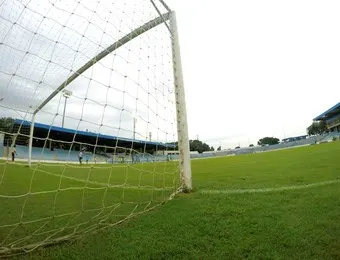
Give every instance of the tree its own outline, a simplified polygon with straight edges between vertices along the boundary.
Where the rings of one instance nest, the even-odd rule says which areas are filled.
[[[314,121],[307,129],[307,134],[310,135],[316,135],[321,134],[327,131],[327,126],[325,122],[326,121]]]
[[[258,141],[258,145],[262,145],[260,146],[267,145],[274,145],[279,143],[281,141],[277,138],[273,137],[265,137],[263,138]]]
[[[13,118],[7,117],[1,117],[0,120],[0,130],[1,132],[10,133],[12,132],[15,120]]]
[[[190,147],[190,151],[198,151],[199,153],[203,153],[205,151],[210,151],[211,149],[208,144],[201,142],[203,141],[197,140],[191,140],[189,141]]]
[[[191,151],[196,151],[200,153],[203,153],[205,151],[214,151],[214,147],[211,147],[207,144],[199,140],[189,140],[190,150]],[[175,149],[179,150],[178,149],[178,142],[174,142],[170,143],[166,143],[168,144],[175,145]]]
[[[9,134],[13,132],[13,130],[15,121],[13,118],[7,117],[1,117],[0,120],[0,133],[4,133],[4,144],[7,145],[11,144],[12,142],[12,136]]]
[[[168,142],[170,143],[166,143],[166,145],[173,146],[175,146],[171,148],[176,150],[180,149],[178,147],[178,142]]]
[[[215,151],[214,147],[212,146],[211,145],[210,151]]]
[[[249,147],[254,147],[254,145],[252,144],[250,144]]]
[[[13,118],[9,117],[1,117],[0,120],[0,133],[4,134],[4,145],[11,145],[11,144],[13,141],[13,136],[10,134],[13,133],[14,125],[15,121]]]
[[[217,151],[221,151],[221,147],[220,145],[217,149]]]

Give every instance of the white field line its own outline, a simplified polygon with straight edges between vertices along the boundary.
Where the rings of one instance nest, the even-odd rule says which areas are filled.
[[[216,190],[200,190],[199,192],[203,194],[235,194],[254,193],[258,193],[275,192],[291,190],[307,189],[309,188],[327,185],[331,184],[340,183],[340,179],[336,179],[334,180],[326,181],[308,184],[302,185],[296,185],[280,187],[268,188],[247,189],[236,189]]]

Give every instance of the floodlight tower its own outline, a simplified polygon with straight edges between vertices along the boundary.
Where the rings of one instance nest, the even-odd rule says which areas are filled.
[[[133,119],[133,141],[135,141],[136,129],[137,118],[135,116]]]
[[[138,112],[134,112],[132,113],[133,121],[133,141],[135,141],[136,135],[136,129],[137,119],[139,115]]]
[[[67,99],[72,95],[72,91],[71,91],[64,89],[62,92],[62,93],[65,98],[64,108],[62,122],[62,128],[64,128],[64,123],[66,108],[67,103]]]

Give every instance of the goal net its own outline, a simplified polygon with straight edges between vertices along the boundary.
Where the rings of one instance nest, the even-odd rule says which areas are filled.
[[[93,1],[57,0],[40,1],[18,0],[0,0],[0,217],[0,255],[11,255],[31,251],[39,247],[77,238],[118,224],[125,220],[150,210],[172,198],[178,191],[191,189],[190,166],[184,94],[175,15],[162,0],[133,0],[118,1],[108,0]]]

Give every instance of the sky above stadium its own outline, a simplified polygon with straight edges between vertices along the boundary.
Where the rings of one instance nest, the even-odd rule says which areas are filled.
[[[340,1],[334,1],[293,0],[283,1],[250,1],[222,1],[218,0],[204,1],[187,1],[173,0],[173,5],[177,11],[181,43],[185,85],[187,93],[187,102],[190,137],[205,140],[215,146],[221,144],[222,148],[233,147],[239,144],[246,146],[264,136],[273,136],[281,138],[306,134],[306,128],[315,117],[340,101],[340,33]]]
[[[305,134],[307,126],[311,123],[313,118],[340,101],[340,33],[340,3],[336,1],[221,1],[167,0],[168,5],[177,12],[186,96],[190,139],[199,139],[215,147],[232,148],[238,145],[247,146],[251,143],[256,144],[261,137],[272,136],[280,138]],[[0,96],[2,104],[15,107],[9,115],[29,119],[30,115],[18,111],[25,111],[34,104],[39,104],[69,75],[71,69],[78,68],[96,54],[133,29],[158,15],[147,0],[140,6],[138,1],[127,1],[127,5],[107,0],[91,1],[53,0],[42,2],[4,0],[0,6],[0,40],[2,44],[0,50]],[[169,82],[164,81],[166,74],[173,72],[166,61],[171,59],[170,43],[160,44],[169,35],[164,25],[156,31],[148,33],[104,59],[66,87],[74,93],[69,100],[65,126],[82,130],[88,129],[128,137],[132,137],[133,117],[138,117],[137,138],[147,138],[150,131],[158,141],[170,140],[176,135],[173,93]],[[60,126],[64,99],[58,94],[38,115],[37,122]],[[154,80],[149,86],[149,78]],[[22,2],[28,3],[26,9]]]

